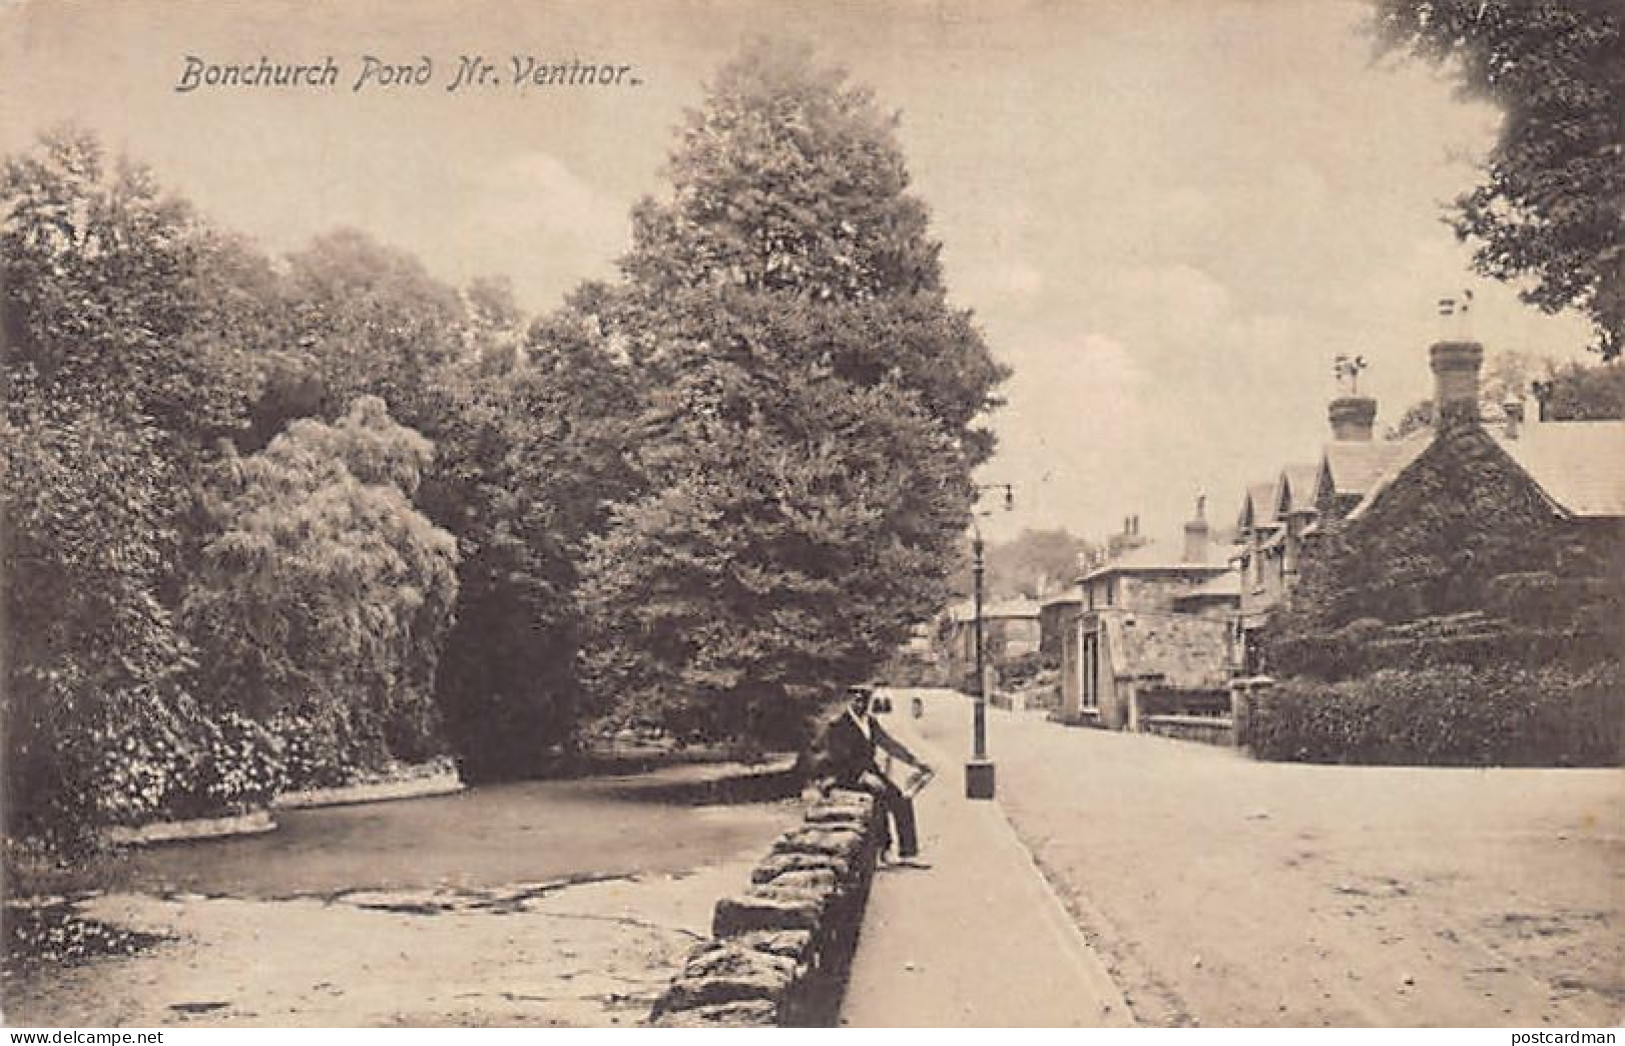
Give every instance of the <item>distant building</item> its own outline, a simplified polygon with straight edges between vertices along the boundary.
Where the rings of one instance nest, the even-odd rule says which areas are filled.
[[[1333,399],[1327,407],[1331,434],[1314,463],[1285,464],[1274,479],[1249,484],[1238,515],[1236,562],[1241,585],[1236,628],[1236,672],[1248,676],[1262,671],[1261,635],[1271,616],[1296,584],[1305,543],[1313,540],[1316,530],[1348,515],[1395,464],[1414,455],[1430,436],[1424,431],[1394,442],[1373,439],[1377,402],[1371,397],[1348,395]]]
[[[1046,598],[1040,603],[1040,652],[1047,664],[1059,666],[1066,630],[1074,625],[1081,599],[1077,586],[1073,585],[1064,591]]]
[[[1213,541],[1201,498],[1194,516],[1185,526],[1183,542],[1177,546],[1142,539],[1134,516],[1125,524],[1125,533],[1110,541],[1107,554],[1080,577],[1069,628],[1063,632],[1061,657],[1062,717],[1064,721],[1093,723],[1115,729],[1140,729],[1142,713],[1153,705],[1174,706],[1186,700],[1202,703],[1224,697],[1232,622],[1239,594],[1227,547]]]
[[[1017,658],[1038,652],[1040,647],[1040,604],[1032,599],[1008,599],[986,602],[982,609],[983,647],[985,664],[996,673]],[[967,690],[974,685],[975,669],[974,606],[972,601],[965,601],[952,608],[949,615],[946,648],[950,681]]]

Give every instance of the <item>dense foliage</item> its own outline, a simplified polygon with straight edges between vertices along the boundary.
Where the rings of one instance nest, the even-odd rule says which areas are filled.
[[[1380,38],[1387,49],[1407,51],[1436,62],[1450,61],[1464,93],[1495,103],[1505,113],[1498,140],[1484,164],[1482,183],[1456,199],[1451,219],[1459,237],[1476,242],[1475,266],[1485,276],[1505,280],[1534,277],[1523,298],[1550,313],[1569,306],[1583,310],[1596,326],[1596,348],[1609,360],[1625,349],[1625,122],[1625,9],[1615,0],[1375,0]]]
[[[614,508],[607,531],[589,541],[580,592],[595,626],[588,661],[596,686],[628,716],[660,720],[681,731],[780,742],[795,738],[815,704],[806,698],[867,674],[947,595],[946,576],[970,506],[969,471],[989,453],[991,436],[974,426],[1001,374],[968,315],[948,306],[924,205],[912,196],[892,120],[839,71],[818,66],[807,52],[760,44],[725,67],[683,129],[670,162],[671,198],[639,204],[623,283],[584,295],[613,343],[639,365],[644,384],[636,495]]]
[[[1455,664],[1383,670],[1335,683],[1308,678],[1285,680],[1252,696],[1241,721],[1241,739],[1259,758],[1328,763],[1454,765],[1616,766],[1625,763],[1625,677],[1615,661],[1577,670],[1557,666],[1478,666]]]
[[[432,453],[422,436],[392,421],[382,400],[363,396],[337,424],[301,419],[258,454],[222,461],[209,497],[213,532],[185,602],[184,615],[198,644],[209,652],[196,688],[204,700],[233,707],[266,722],[282,715],[309,722],[342,767],[374,766],[394,756],[421,760],[438,748],[432,695],[436,660],[456,592],[455,540],[412,507],[411,499]]]
[[[1402,478],[1359,517],[1327,529],[1305,553],[1293,599],[1270,629],[1279,649],[1271,656],[1272,671],[1293,673],[1301,668],[1286,651],[1288,645],[1301,640],[1303,650],[1312,653],[1314,639],[1361,619],[1395,623],[1483,608],[1490,582],[1499,575],[1546,570],[1561,562],[1577,574],[1589,567],[1544,496],[1478,426],[1469,426],[1440,435],[1409,467]]]
[[[1097,545],[1062,528],[1051,530],[1024,529],[1016,537],[1004,542],[989,542],[985,554],[985,585],[988,598],[1042,597],[1055,593],[1071,585],[1081,573],[1080,562],[1098,549]],[[955,591],[969,592],[971,587],[970,566],[967,555],[955,577]]]
[[[475,779],[533,774],[551,750],[571,744],[588,701],[578,672],[586,628],[575,592],[585,540],[605,526],[610,505],[625,495],[635,480],[628,459],[635,445],[633,376],[606,351],[587,323],[569,313],[533,328],[518,363],[491,368],[457,387],[454,412],[441,440],[442,466],[431,480],[429,495],[447,526],[459,534],[462,553],[457,614],[440,665],[436,686],[442,715],[465,776]]]
[[[1397,479],[1356,517],[1325,528],[1301,559],[1300,583],[1269,624],[1265,669],[1281,681],[1252,698],[1241,725],[1243,739],[1260,757],[1325,762],[1491,765],[1594,765],[1620,762],[1625,694],[1618,655],[1625,640],[1625,584],[1622,533],[1594,527],[1584,534],[1560,518],[1544,496],[1479,426],[1448,426]]]

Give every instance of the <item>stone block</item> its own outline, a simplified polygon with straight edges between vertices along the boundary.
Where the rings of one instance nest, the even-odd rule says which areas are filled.
[[[764,884],[769,887],[794,889],[821,894],[830,894],[836,891],[838,884],[837,876],[833,870],[826,868],[787,870]]]
[[[730,938],[761,930],[817,930],[822,905],[818,901],[805,899],[744,895],[721,899],[716,903],[713,919],[713,936],[721,938]]]
[[[809,825],[787,833],[774,843],[773,851],[777,853],[823,853],[837,855],[853,861],[864,848],[865,836],[862,831],[850,828],[813,826]]]
[[[860,798],[822,801],[808,808],[803,817],[809,823],[866,823],[873,814],[874,804],[873,798],[863,794]]]
[[[801,973],[802,965],[794,959],[747,947],[731,941],[713,941],[699,947],[690,955],[681,974],[671,983],[655,1006],[654,1014],[657,1018],[671,1012],[752,1000],[765,1000],[777,1007]]]
[[[803,963],[809,958],[812,947],[813,934],[807,930],[782,930],[748,933],[733,939],[734,943],[743,947]]]
[[[769,854],[752,870],[751,877],[753,883],[765,883],[789,871],[827,869],[834,873],[838,880],[845,881],[850,874],[851,864],[847,859],[833,854],[793,852]]]
[[[656,1017],[651,1023],[656,1027],[677,1028],[770,1027],[777,1026],[778,1006],[773,1000],[750,999],[665,1012]]]

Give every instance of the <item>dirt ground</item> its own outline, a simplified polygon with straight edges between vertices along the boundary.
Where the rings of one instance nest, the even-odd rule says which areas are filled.
[[[1234,751],[1153,737],[1074,728],[991,710],[988,745],[999,774],[999,801],[1093,945],[1102,953],[1142,1024],[1226,1026],[1600,1026],[1625,1020],[1625,777],[1613,770],[1366,768],[1257,763]],[[931,696],[921,731],[946,751],[969,751],[970,708],[959,696]]]
[[[650,798],[650,783],[684,786],[691,768],[638,778],[494,786],[447,797],[282,813],[283,829],[268,836],[152,848],[117,867],[112,888],[80,903],[84,916],[172,939],[143,954],[36,972],[6,981],[3,1002],[7,1024],[41,1026],[620,1026],[639,1022],[692,943],[707,935],[714,900],[743,886],[756,859],[797,814],[787,803],[696,805]]]

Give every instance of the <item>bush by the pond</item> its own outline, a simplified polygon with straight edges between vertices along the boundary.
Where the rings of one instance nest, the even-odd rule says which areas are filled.
[[[286,782],[279,741],[261,725],[233,712],[211,718],[202,716],[142,718],[99,733],[94,742],[101,754],[94,782],[95,821],[101,824],[138,825],[158,820],[227,816],[265,807]]]
[[[1523,668],[1502,665],[1490,668],[1448,664],[1410,669],[1385,669],[1361,677],[1333,682],[1293,677],[1255,695],[1243,715],[1241,740],[1260,758],[1312,762],[1370,764],[1577,766],[1618,765],[1625,761],[1625,674],[1617,662],[1576,670],[1561,667]]]

